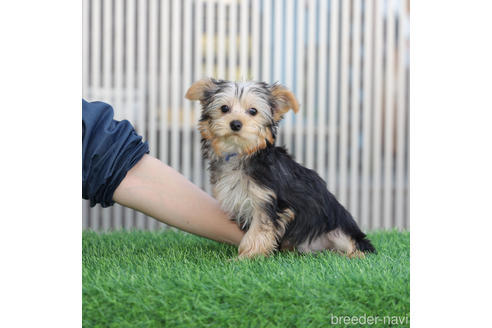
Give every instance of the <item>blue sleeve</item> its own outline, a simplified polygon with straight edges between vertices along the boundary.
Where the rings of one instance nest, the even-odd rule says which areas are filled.
[[[82,198],[90,200],[91,207],[98,203],[103,207],[114,205],[113,193],[130,169],[150,150],[147,142],[142,142],[142,137],[138,135],[128,120],[118,121],[113,119],[113,108],[108,104],[101,102],[88,102],[82,99]]]

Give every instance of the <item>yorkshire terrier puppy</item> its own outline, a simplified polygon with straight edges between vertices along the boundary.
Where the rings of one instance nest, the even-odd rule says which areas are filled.
[[[203,79],[194,83],[186,93],[187,100],[200,100],[202,108],[199,129],[202,139],[202,154],[208,159],[214,196],[220,203],[223,210],[236,220],[242,230],[247,231],[239,246],[239,257],[253,257],[259,255],[268,255],[279,249],[295,250],[304,253],[326,250],[337,251],[351,257],[363,257],[364,252],[375,252],[375,248],[360,229],[349,212],[343,207],[327,189],[326,184],[315,171],[306,168],[297,163],[289,156],[284,148],[275,146],[278,123],[290,108],[297,114],[299,105],[293,93],[280,84],[269,85],[262,82],[234,82],[211,79]]]

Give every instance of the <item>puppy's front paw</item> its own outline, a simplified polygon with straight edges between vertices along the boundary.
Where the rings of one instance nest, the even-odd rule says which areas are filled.
[[[248,238],[244,238],[241,242],[238,249],[238,258],[241,259],[250,258],[254,258],[260,256],[267,256],[271,254],[273,250],[273,246],[259,242],[259,240],[252,240]]]
[[[265,255],[267,254],[263,254],[257,250],[254,249],[250,246],[252,245],[246,245],[245,243],[241,243],[239,246],[238,251],[238,259],[250,259],[261,255]]]
[[[262,221],[258,218],[254,218],[249,229],[241,240],[238,250],[239,258],[251,258],[262,255],[267,256],[275,251],[277,244],[276,232],[273,226],[273,223],[266,218]]]

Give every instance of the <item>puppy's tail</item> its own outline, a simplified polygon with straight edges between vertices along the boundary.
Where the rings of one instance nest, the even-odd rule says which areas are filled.
[[[370,240],[367,239],[365,235],[363,236],[365,237],[360,238],[355,241],[356,247],[359,251],[361,251],[365,253],[377,253],[376,249],[375,248],[372,244]]]

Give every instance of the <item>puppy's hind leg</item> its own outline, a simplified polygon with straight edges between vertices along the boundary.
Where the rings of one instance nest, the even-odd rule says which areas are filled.
[[[365,257],[363,252],[357,248],[357,245],[354,239],[339,229],[335,229],[327,233],[326,236],[329,246],[329,248],[347,256],[350,258],[363,258]]]

